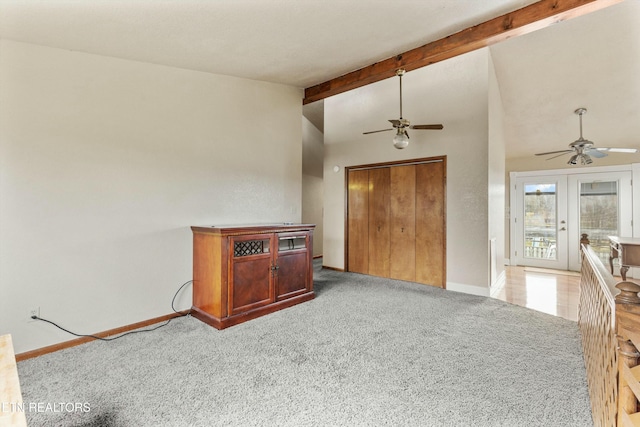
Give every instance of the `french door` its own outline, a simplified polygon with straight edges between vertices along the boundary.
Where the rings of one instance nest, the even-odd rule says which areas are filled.
[[[632,206],[631,171],[617,171],[576,174],[519,176],[515,181],[515,208],[511,229],[516,231],[513,241],[512,255],[517,265],[531,266],[576,271],[580,270],[580,241],[582,233],[587,235],[591,246],[607,266],[609,254],[608,235],[632,236]]]
[[[555,175],[551,176],[527,177],[518,178],[516,183],[517,199],[517,208],[514,219],[516,228],[516,245],[515,254],[518,265],[522,265],[558,269],[567,269],[568,264],[567,199],[567,180],[565,175]]]

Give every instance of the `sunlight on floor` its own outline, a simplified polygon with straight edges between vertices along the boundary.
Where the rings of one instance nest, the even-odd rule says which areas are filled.
[[[579,289],[580,277],[574,273],[528,271],[523,267],[516,267],[510,266],[505,269],[506,277],[504,287],[493,296],[496,298],[514,304],[519,305],[549,314],[565,318],[570,320],[577,321],[577,310],[579,298]]]
[[[557,294],[558,290],[557,277],[552,274],[537,274],[527,272],[525,277],[526,295],[526,302],[524,306],[553,315],[558,315],[557,304]]]

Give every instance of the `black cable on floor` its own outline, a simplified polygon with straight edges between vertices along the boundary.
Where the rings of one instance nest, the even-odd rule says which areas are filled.
[[[176,313],[181,315],[179,316],[175,316],[169,319],[165,323],[156,326],[150,329],[138,330],[130,331],[114,337],[104,338],[94,335],[77,334],[59,325],[54,322],[35,315],[31,316],[32,319],[43,321],[48,323],[56,327],[65,332],[78,337],[87,337],[103,341],[112,341],[130,334],[154,331],[169,324],[173,320],[176,318],[183,317],[190,315],[191,310],[185,313],[177,311],[174,306],[175,300],[179,292],[188,284],[194,282],[190,280],[180,286],[180,287],[173,296],[171,304],[172,310]]]

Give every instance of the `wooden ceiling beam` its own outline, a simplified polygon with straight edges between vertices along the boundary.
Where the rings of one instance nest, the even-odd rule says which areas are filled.
[[[410,71],[484,47],[570,19],[619,3],[624,0],[541,0],[533,4],[490,20],[435,41],[325,82],[305,89],[303,105],[395,76],[395,71],[400,68]]]

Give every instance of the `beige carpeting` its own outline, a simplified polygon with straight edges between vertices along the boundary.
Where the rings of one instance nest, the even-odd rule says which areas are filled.
[[[317,299],[219,332],[191,317],[179,319],[154,332],[131,335],[112,342],[94,342],[18,363],[25,403],[86,403],[91,411],[27,412],[28,426],[473,426],[579,427],[592,425],[579,332],[576,323],[490,298],[467,295],[416,284],[328,270],[315,271]]]

